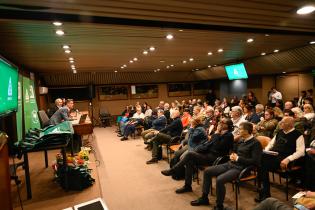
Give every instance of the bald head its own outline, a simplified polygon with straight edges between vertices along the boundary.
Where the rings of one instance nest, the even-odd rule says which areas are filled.
[[[174,110],[172,113],[171,119],[172,118],[174,119],[180,116],[180,114],[179,110]]]
[[[283,118],[280,122],[280,126],[283,130],[284,131],[286,132],[292,129],[293,127],[294,129],[294,118],[289,116],[285,116],[287,117],[283,117]]]

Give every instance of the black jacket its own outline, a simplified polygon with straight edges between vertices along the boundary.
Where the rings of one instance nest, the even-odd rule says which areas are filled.
[[[160,132],[170,135],[171,137],[180,136],[182,132],[183,128],[181,120],[178,116],[177,118],[176,118],[167,126],[161,130],[160,131]]]
[[[156,130],[160,130],[164,128],[165,128],[166,124],[167,124],[167,120],[165,116],[160,116],[162,117],[157,118],[154,120],[153,120],[152,124],[152,128]]]

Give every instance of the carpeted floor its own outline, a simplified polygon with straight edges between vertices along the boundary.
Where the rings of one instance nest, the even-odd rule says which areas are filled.
[[[109,127],[105,128],[94,128],[94,140],[92,141],[95,151],[91,156],[92,160],[90,165],[93,170],[92,176],[96,179],[96,183],[91,187],[79,192],[70,191],[66,192],[53,181],[53,172],[51,168],[44,169],[44,157],[43,152],[33,153],[30,154],[30,165],[31,179],[33,194],[33,199],[26,200],[24,175],[24,171],[19,169],[18,174],[22,182],[21,188],[22,194],[22,198],[25,210],[60,210],[98,197],[102,197],[110,210],[182,210],[211,209],[215,202],[215,196],[210,196],[211,207],[207,206],[196,207],[190,206],[190,201],[197,199],[201,194],[201,188],[202,180],[199,186],[195,181],[193,184],[193,192],[178,195],[174,191],[178,188],[183,186],[184,181],[176,181],[171,178],[161,175],[160,171],[168,168],[168,164],[166,160],[159,161],[159,164],[147,165],[145,162],[151,158],[151,152],[144,149],[145,146],[141,138],[137,135],[136,139],[130,138],[126,141],[120,141],[115,132],[116,127]],[[255,205],[253,200],[256,195],[254,184],[252,182],[241,186],[239,200],[239,209],[248,210],[252,209]],[[226,207],[235,208],[235,196],[232,190],[231,184],[227,184],[227,190],[225,202]],[[272,187],[272,195],[280,200],[285,201],[285,196],[283,186],[278,184]],[[14,210],[20,210],[16,188],[12,181],[12,196],[14,204]],[[55,155],[58,151],[49,151],[49,159],[50,163],[54,159]],[[100,165],[96,167],[95,159],[100,160]],[[291,196],[296,192],[292,189]],[[202,172],[199,176],[202,179]],[[276,174],[276,179],[278,182],[278,177]]]
[[[97,151],[96,156],[101,160],[101,164],[98,170],[103,197],[110,210],[172,210],[183,209],[187,210],[192,209],[209,209],[209,207],[196,207],[190,206],[190,201],[194,200],[201,195],[201,186],[194,182],[193,185],[193,192],[179,195],[174,192],[177,188],[183,186],[184,181],[176,181],[171,178],[161,175],[160,171],[168,168],[168,163],[164,159],[157,164],[147,165],[144,163],[151,158],[151,152],[144,149],[144,145],[141,136],[134,139],[129,137],[128,141],[120,141],[115,132],[115,127],[110,127],[106,128],[94,128]],[[239,200],[239,209],[249,210],[255,206],[254,199],[256,195],[254,184],[252,182],[241,186]],[[227,184],[227,192],[225,204],[229,207],[235,208],[235,196],[232,190],[231,184]],[[272,190],[273,196],[283,201],[285,200],[285,195],[282,188],[277,187]],[[215,202],[215,196],[210,197],[211,207]],[[202,174],[198,175],[202,178]]]

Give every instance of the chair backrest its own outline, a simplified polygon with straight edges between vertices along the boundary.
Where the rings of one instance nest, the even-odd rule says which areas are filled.
[[[43,128],[49,125],[50,125],[50,122],[49,118],[44,110],[39,110],[38,113],[39,118],[42,129]]]
[[[267,145],[268,145],[271,140],[269,137],[265,136],[257,136],[256,139],[261,143],[262,147],[263,150]]]
[[[107,109],[104,107],[100,107],[99,114],[100,112],[100,116],[107,117],[107,116],[111,116]]]

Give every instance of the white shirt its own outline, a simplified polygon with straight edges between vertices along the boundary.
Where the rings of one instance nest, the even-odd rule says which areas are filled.
[[[279,91],[275,91],[277,92],[271,94],[271,101],[272,103],[276,103],[276,100],[282,100],[282,95]]]
[[[136,112],[133,116],[132,118],[139,119],[139,118],[144,119],[145,116],[142,112],[139,114]]]
[[[152,109],[148,109],[146,110],[144,116],[145,114],[145,117],[151,116],[152,114]]]
[[[297,138],[296,143],[296,152],[295,152],[291,155],[285,158],[290,160],[290,162],[291,162],[305,155],[305,148],[304,139],[303,135],[301,135]],[[273,146],[275,142],[276,136],[274,136],[267,146],[265,148],[266,151],[270,151],[270,150]],[[293,131],[295,129],[293,128],[289,131],[283,133],[287,134]]]

